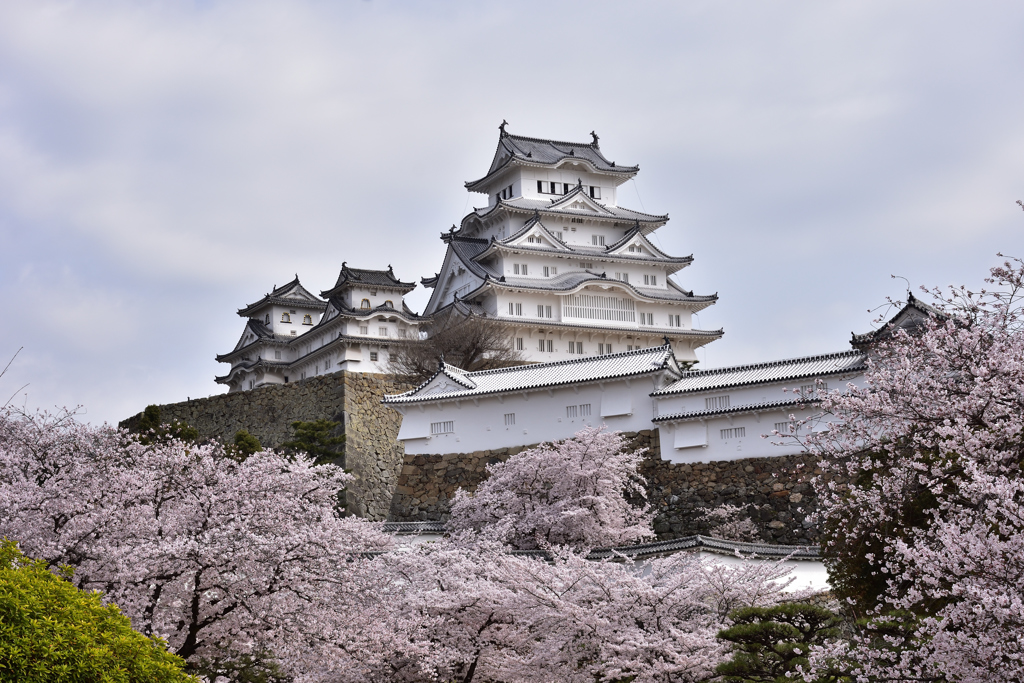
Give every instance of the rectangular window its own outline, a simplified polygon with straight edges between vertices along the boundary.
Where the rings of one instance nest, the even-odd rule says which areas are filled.
[[[606,344],[598,343],[598,355],[612,354],[612,344]]]
[[[589,294],[574,294],[565,297],[562,310],[563,318],[573,318],[589,320],[603,320],[623,322],[636,322],[634,300],[609,296]]]
[[[601,188],[598,186],[590,186],[589,191],[590,197],[594,199],[601,199]]]
[[[819,389],[823,392],[827,392],[828,388],[827,384],[823,383],[820,386],[816,384],[809,384],[801,386],[801,393],[805,396],[809,396],[816,393]]]
[[[515,425],[515,413],[508,413],[504,415],[504,422],[506,427]]]
[[[727,440],[737,438],[745,438],[745,427],[740,427],[736,428],[720,429],[720,439]]]
[[[705,398],[706,408],[707,411],[715,411],[728,409],[730,406],[729,395],[725,395],[723,396],[709,397]]]
[[[521,351],[524,350],[524,338],[515,338],[515,342],[514,344],[515,350]]]
[[[510,302],[509,305],[509,315],[522,316],[522,304]]]
[[[668,323],[669,327],[681,327],[680,320],[680,315],[668,314]]]
[[[388,335],[388,328],[384,327],[379,327],[379,336],[383,337],[387,337]]]
[[[280,350],[275,350],[275,359],[281,359],[282,355]]]
[[[645,285],[656,286],[657,284],[657,275],[644,275],[644,281]]]
[[[291,330],[290,334],[292,335],[290,336],[296,336],[296,330]]]
[[[580,262],[579,267],[582,269],[593,269],[593,266],[594,267],[592,262]]]
[[[543,269],[543,273],[544,277],[549,277],[550,275],[550,267],[544,265]]]
[[[370,361],[374,362],[378,361],[378,352],[370,352],[369,357],[370,355]]]
[[[544,339],[540,339],[539,341],[538,339],[538,349],[541,353],[545,351],[545,341]]]
[[[632,253],[635,253],[641,250],[638,249],[640,248],[635,245],[631,245],[628,247],[628,251]]]
[[[597,246],[605,246],[605,236],[601,235],[592,235],[592,245]]]
[[[454,421],[442,421],[431,423],[431,434],[434,435],[450,433],[454,432]]]
[[[398,333],[400,338],[406,338],[407,334],[407,330],[404,328],[399,328]]]
[[[563,232],[561,231],[558,231],[554,232],[555,237],[561,241],[564,239],[563,236]]]
[[[368,326],[360,326],[359,329],[359,333],[365,335],[369,334],[368,333]]]
[[[615,272],[615,279],[627,283],[629,282],[629,277],[628,273],[623,273]]]
[[[640,313],[640,324],[652,326],[654,325],[653,318],[653,313]]]
[[[572,419],[577,417],[577,405],[571,405],[566,407],[566,418]]]
[[[580,417],[589,417],[591,414],[591,404],[580,404],[579,409]]]
[[[544,186],[544,181],[537,180],[537,192],[540,193],[545,193]]]
[[[774,430],[782,434],[787,434],[791,433],[790,430],[791,423],[788,420],[783,422],[778,422],[774,424]]]
[[[520,267],[518,263],[517,264],[513,264],[513,273],[517,275],[520,273]]]
[[[576,342],[576,353],[579,354],[583,354],[584,352],[583,347],[583,343],[581,342]]]
[[[537,308],[537,314],[539,318],[552,318],[552,306],[538,305]]]
[[[327,359],[325,362],[325,370],[330,368],[332,364],[330,359]]]

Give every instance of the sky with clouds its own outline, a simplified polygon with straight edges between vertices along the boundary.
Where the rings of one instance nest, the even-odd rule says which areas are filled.
[[[297,275],[312,292],[331,286],[341,264],[394,270],[405,281],[432,275],[445,253],[438,235],[485,199],[462,188],[487,170],[503,118],[515,134],[585,141],[595,129],[608,158],[642,167],[637,180],[620,188],[620,204],[672,217],[655,242],[674,255],[694,254],[695,262],[676,277],[687,289],[720,295],[720,303],[700,314],[699,325],[727,333],[701,353],[702,366],[710,367],[845,349],[851,331],[866,331],[886,297],[902,298],[907,285],[979,284],[999,252],[1024,255],[1024,129],[1024,3],[915,1],[461,2],[215,0],[199,2],[7,1],[0,6],[0,358],[22,351],[0,383],[0,394],[32,409],[81,405],[85,420],[117,422],[147,405],[223,392],[212,378],[226,371],[213,357],[233,348],[244,324],[234,311]],[[422,286],[407,299],[416,311],[427,301]]]

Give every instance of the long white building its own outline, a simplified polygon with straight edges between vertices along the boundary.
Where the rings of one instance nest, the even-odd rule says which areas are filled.
[[[474,372],[443,364],[431,379],[410,392],[385,397],[384,401],[404,415],[399,436],[407,454],[440,454],[474,452],[567,439],[585,426],[607,425],[608,429],[629,432],[658,430],[662,459],[678,463],[705,462],[802,453],[798,443],[779,444],[761,436],[788,429],[790,416],[814,414],[819,388],[832,389],[862,382],[866,355],[859,350],[711,370],[691,371],[678,362],[670,345],[595,357]]]
[[[664,253],[649,240],[650,234],[668,222],[668,215],[654,215],[618,206],[617,189],[637,174],[640,168],[608,160],[602,153],[596,133],[587,144],[517,136],[507,132],[503,122],[492,163],[483,178],[465,183],[468,191],[487,194],[489,203],[464,217],[460,226],[440,235],[448,249],[440,271],[421,282],[434,290],[423,314],[429,317],[452,305],[507,325],[510,342],[528,361],[545,362],[655,347],[667,336],[679,361],[696,362],[695,349],[721,337],[724,332],[693,329],[692,314],[716,303],[717,295],[694,295],[670,277],[693,262],[692,256],[676,257]]]

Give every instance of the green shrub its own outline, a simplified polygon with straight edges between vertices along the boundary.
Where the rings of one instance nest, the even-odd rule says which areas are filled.
[[[44,562],[26,559],[14,542],[4,539],[0,544],[0,681],[30,683],[196,683],[197,679],[183,673],[184,660],[167,651],[165,643],[158,638],[148,638],[132,629],[130,621],[114,605],[103,605],[99,594],[81,591],[63,578],[48,571]]]

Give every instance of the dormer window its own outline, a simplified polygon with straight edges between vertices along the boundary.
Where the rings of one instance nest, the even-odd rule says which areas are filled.
[[[360,308],[363,309],[370,309],[370,303],[369,299],[365,298],[361,300]]]
[[[384,302],[384,306],[388,308],[394,308],[394,305],[392,300],[387,300]]]
[[[307,314],[303,316],[303,325],[311,325],[313,324],[312,320],[311,315]]]
[[[531,235],[527,237],[527,242],[530,243],[541,243],[541,238],[538,236]]]
[[[636,253],[641,251],[639,246],[635,245],[630,245],[628,249],[628,251],[632,253]]]
[[[291,318],[289,313],[285,312],[283,312],[281,318],[281,323],[286,323],[290,324],[291,322]]]

